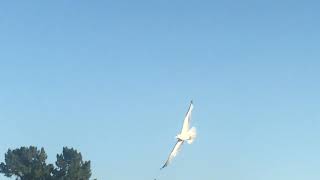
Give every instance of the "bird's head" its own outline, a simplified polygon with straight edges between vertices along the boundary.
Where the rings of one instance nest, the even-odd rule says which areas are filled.
[[[179,134],[174,137],[179,140],[180,138],[181,140],[181,135]]]

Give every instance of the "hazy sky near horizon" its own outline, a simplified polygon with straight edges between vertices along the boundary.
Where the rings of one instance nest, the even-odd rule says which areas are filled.
[[[2,135],[0,146],[0,161],[4,161],[4,153],[10,148],[33,145],[45,148],[50,163],[54,162],[56,154],[61,152],[63,146],[73,147],[82,152],[84,159],[92,161],[93,177],[102,180],[150,180],[157,176],[161,180],[192,180],[196,179],[225,180],[283,180],[320,179],[320,113],[319,109],[320,95],[320,23],[319,1],[254,1],[250,0],[238,1],[138,1],[38,1],[0,1],[0,131]],[[174,137],[180,129],[191,98],[194,102],[193,124],[198,128],[198,139],[191,145],[185,145],[179,155],[167,169],[159,171],[175,142]]]

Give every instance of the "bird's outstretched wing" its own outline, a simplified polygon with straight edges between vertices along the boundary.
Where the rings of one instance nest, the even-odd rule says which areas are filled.
[[[187,112],[184,120],[183,125],[181,132],[181,134],[182,134],[186,133],[189,129],[190,119],[191,121],[191,115],[193,108],[193,102],[191,101],[189,108]]]
[[[162,169],[168,165],[171,161],[178,153],[180,149],[183,144],[184,141],[180,140],[178,140],[170,154],[167,160],[163,166],[160,168]]]

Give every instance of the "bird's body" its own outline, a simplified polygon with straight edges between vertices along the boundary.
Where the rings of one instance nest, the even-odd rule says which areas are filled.
[[[184,120],[182,129],[180,133],[175,137],[177,140],[176,144],[170,154],[167,160],[161,169],[162,169],[168,165],[171,161],[178,153],[181,147],[186,140],[188,144],[191,144],[194,140],[196,137],[196,130],[194,127],[190,128],[191,114],[193,109],[193,105],[192,100],[188,110]]]

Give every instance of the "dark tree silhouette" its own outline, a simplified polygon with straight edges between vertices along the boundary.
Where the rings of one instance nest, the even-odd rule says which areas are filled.
[[[5,163],[0,163],[0,173],[3,173],[7,177],[16,176],[18,180],[47,180],[51,179],[51,173],[54,168],[52,164],[46,164],[47,155],[42,147],[39,151],[34,145],[29,147],[22,147],[18,149],[10,150],[5,154]]]
[[[64,146],[62,154],[58,154],[56,164],[57,168],[54,170],[53,174],[55,179],[60,180],[89,180],[90,176],[91,176],[90,161],[84,161],[83,162],[81,153],[72,148],[70,149]]]
[[[17,149],[11,150],[9,149],[5,155],[5,162],[0,163],[0,173],[7,177],[16,177],[16,180],[88,180],[91,176],[90,161],[83,161],[81,153],[74,149],[65,147],[64,146],[62,154],[57,154],[57,160],[55,163],[56,167],[52,164],[46,164],[47,155],[42,147],[39,151],[34,145],[29,147],[22,147]]]

